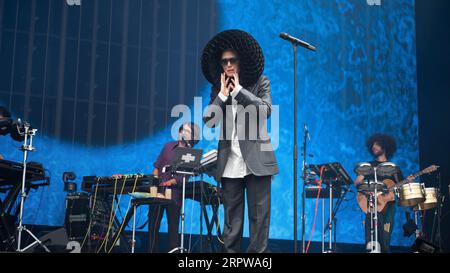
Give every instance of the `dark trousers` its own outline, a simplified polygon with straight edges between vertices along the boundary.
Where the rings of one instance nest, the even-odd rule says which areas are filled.
[[[241,252],[241,243],[243,234],[245,189],[247,193],[248,216],[249,222],[249,245],[246,252],[264,253],[268,251],[268,243],[270,220],[271,180],[271,176],[256,176],[251,174],[241,178],[222,178],[223,196],[223,200],[225,212],[224,231],[223,236],[225,252],[230,253],[237,253]]]
[[[393,227],[394,222],[393,219],[395,215],[395,203],[392,202],[387,204],[386,211],[377,213],[378,223],[378,242],[380,243],[381,253],[390,253],[390,244]],[[365,222],[365,237],[366,245],[370,241],[371,235],[370,228],[371,224],[370,213],[367,212]]]
[[[160,252],[159,241],[159,234],[160,224],[165,210],[167,214],[168,230],[168,248],[169,248],[166,252],[171,250],[179,246],[180,238],[178,231],[181,209],[180,205],[172,204],[173,205],[159,206],[150,206],[149,213],[149,222],[148,226],[149,234],[149,253],[155,253]]]

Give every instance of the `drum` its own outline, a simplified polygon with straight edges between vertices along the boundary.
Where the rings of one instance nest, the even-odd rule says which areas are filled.
[[[420,203],[413,209],[416,210],[424,210],[431,209],[436,207],[438,203],[438,192],[436,188],[431,187],[429,188],[425,188],[425,201],[421,203]]]
[[[357,188],[358,192],[365,194],[367,194],[375,191],[375,189],[380,193],[383,191],[387,190],[387,186],[382,182],[378,181],[376,184],[375,181],[364,181],[357,185]]]
[[[374,173],[374,169],[371,165],[370,163],[366,162],[361,162],[363,163],[358,163],[354,170],[355,173],[359,175],[365,176],[370,175]]]
[[[382,176],[387,177],[385,176],[390,176],[394,175],[397,171],[397,167],[394,163],[388,162],[384,162],[379,164],[376,171],[377,171],[377,176]]]
[[[399,205],[408,207],[409,206],[415,206],[425,201],[425,193],[423,184],[417,183],[407,183],[403,185],[396,191],[399,201]]]

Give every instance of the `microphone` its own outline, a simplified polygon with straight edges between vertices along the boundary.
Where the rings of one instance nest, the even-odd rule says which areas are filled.
[[[183,142],[187,147],[191,148],[191,145],[189,141],[185,140],[183,136],[181,137]]]
[[[280,33],[279,37],[285,40],[289,41],[294,44],[299,45],[310,50],[315,51],[316,51],[316,47],[313,46],[308,43],[303,41],[288,34],[284,32]]]
[[[309,131],[306,124],[304,124],[305,134],[306,132],[309,141],[311,141],[311,140],[310,136]]]

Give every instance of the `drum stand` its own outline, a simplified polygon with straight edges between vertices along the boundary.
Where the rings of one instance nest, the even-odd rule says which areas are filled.
[[[26,178],[26,171],[28,151],[32,152],[35,150],[32,144],[32,139],[38,129],[30,129],[30,125],[28,123],[24,123],[24,143],[21,148],[23,152],[23,171],[22,178],[21,199],[20,204],[19,225],[17,228],[18,232],[17,247],[17,252],[23,252],[37,244],[39,244],[44,248],[46,252],[50,252],[50,250],[29,230],[23,225],[23,216],[24,204],[27,194],[25,190]],[[25,231],[34,239],[34,242],[22,249],[21,246],[22,232]]]
[[[438,205],[435,210],[434,216],[432,229],[431,242],[439,246],[440,249],[442,249],[441,229],[441,224],[442,208],[444,200],[444,195],[438,197]],[[437,222],[437,228],[436,225],[436,220]]]
[[[371,240],[366,247],[366,249],[368,249],[370,253],[379,253],[381,252],[380,248],[380,244],[378,240],[378,222],[377,199],[378,195],[377,188],[378,183],[377,178],[377,170],[376,172],[377,167],[374,167],[374,171],[375,185],[374,190],[372,195],[372,192],[369,196],[369,206],[371,222],[370,227]]]
[[[433,221],[432,229],[431,242],[435,244],[437,240],[437,245],[438,245],[440,249],[442,249],[441,230],[441,221],[442,207],[444,203],[444,197],[446,197],[442,194],[441,196],[441,183],[440,174],[439,177],[439,186],[437,194],[437,202],[438,200],[437,206],[435,210]],[[435,226],[436,220],[437,222],[437,229]]]
[[[416,227],[415,236],[416,234],[416,239],[420,237],[421,231],[419,228],[418,222],[419,218],[418,214],[419,210],[414,210],[414,220]]]

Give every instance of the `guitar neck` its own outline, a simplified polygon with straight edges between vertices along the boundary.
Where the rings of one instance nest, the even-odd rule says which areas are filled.
[[[404,179],[398,183],[393,187],[391,188],[393,189],[398,188],[405,184],[409,182],[408,179]],[[421,171],[420,171],[416,173],[411,175],[412,177],[416,178],[424,174],[426,172],[423,170]]]

